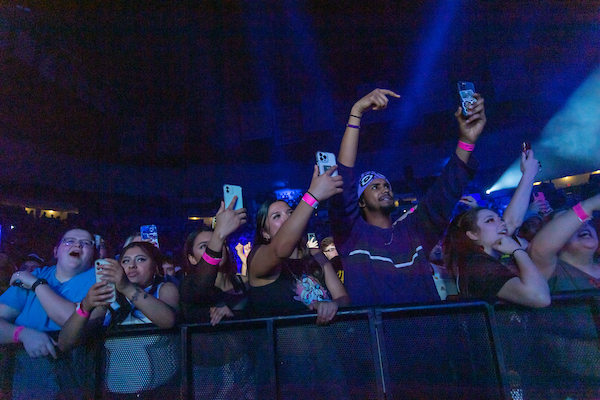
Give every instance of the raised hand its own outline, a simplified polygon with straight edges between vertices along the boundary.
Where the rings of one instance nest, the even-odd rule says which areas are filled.
[[[351,114],[360,117],[362,116],[362,114],[370,110],[381,110],[386,108],[389,100],[388,97],[389,95],[398,98],[401,96],[390,90],[384,89],[376,89],[371,92],[356,102],[352,109]]]
[[[219,210],[216,215],[216,221],[214,233],[218,235],[219,238],[223,239],[236,230],[247,221],[247,216],[245,207],[234,211],[234,207],[238,198],[237,196],[234,196],[231,202],[226,209],[224,203],[222,200]]]
[[[477,203],[476,199],[469,195],[467,195],[460,198],[459,202],[464,204],[472,208],[477,207],[478,207],[478,203]]]
[[[313,175],[310,186],[308,191],[315,197],[317,201],[323,201],[336,194],[342,193],[343,189],[342,188],[343,180],[340,175],[332,176],[333,172],[337,169],[337,165],[330,168],[322,174],[320,176],[318,168],[315,164],[313,171]]]
[[[485,114],[484,100],[478,92],[473,96],[478,100],[473,104],[467,104],[467,116],[465,117],[462,113],[462,107],[459,106],[455,114],[456,117],[459,124],[460,132],[460,139],[466,143],[471,144],[475,144],[485,125],[487,120]]]
[[[535,177],[540,170],[540,163],[534,156],[533,150],[529,150],[526,152],[521,152],[520,168],[522,173],[527,176],[531,178]]]

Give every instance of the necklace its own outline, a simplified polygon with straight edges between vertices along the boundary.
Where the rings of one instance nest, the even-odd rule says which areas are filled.
[[[396,224],[402,219],[398,219],[393,223],[391,228],[392,228],[390,240],[386,243],[383,244],[386,246],[387,246],[391,244],[393,242],[394,238],[394,231]],[[382,235],[383,237],[383,234]]]
[[[390,240],[386,243],[383,244],[386,246],[390,245],[393,241],[394,237],[394,232],[392,228],[392,230]]]

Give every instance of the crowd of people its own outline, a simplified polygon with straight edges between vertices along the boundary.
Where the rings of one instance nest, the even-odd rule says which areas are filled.
[[[183,265],[174,265],[154,246],[134,234],[116,257],[110,258],[92,232],[79,228],[64,231],[54,248],[55,265],[48,266],[37,254],[29,254],[10,277],[8,286],[0,297],[0,338],[3,343],[21,343],[30,359],[58,358],[98,332],[129,324],[149,324],[168,329],[179,323],[218,323],[235,315],[246,318],[289,314],[313,310],[319,325],[331,323],[340,307],[368,307],[472,298],[513,303],[531,307],[545,307],[551,303],[552,292],[600,288],[600,265],[597,260],[598,236],[590,217],[600,209],[600,195],[595,195],[568,208],[553,210],[548,201],[531,195],[540,166],[531,149],[521,153],[522,177],[505,211],[479,206],[474,199],[463,196],[479,165],[472,153],[486,123],[484,99],[476,93],[475,102],[454,113],[459,127],[458,144],[436,182],[409,212],[394,220],[395,200],[390,181],[378,171],[355,172],[363,114],[385,109],[389,101],[400,96],[389,90],[375,89],[352,106],[338,155],[338,164],[321,174],[315,165],[310,185],[295,209],[282,200],[266,200],[258,210],[253,244],[235,248],[244,268],[240,271],[226,240],[248,221],[246,209],[234,209],[235,199],[229,204],[222,203],[215,217],[214,230],[204,226],[190,233],[183,247]],[[332,236],[323,239],[320,245],[306,242],[305,229],[318,204],[328,201]],[[16,372],[12,391],[32,389],[21,383]],[[23,357],[15,371],[23,370],[33,365]]]

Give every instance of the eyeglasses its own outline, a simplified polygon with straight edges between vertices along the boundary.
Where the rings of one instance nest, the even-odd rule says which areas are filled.
[[[63,244],[67,247],[71,247],[73,244],[78,243],[84,248],[90,248],[94,247],[95,243],[94,241],[90,240],[79,240],[72,238],[63,238],[61,241],[62,245]]]

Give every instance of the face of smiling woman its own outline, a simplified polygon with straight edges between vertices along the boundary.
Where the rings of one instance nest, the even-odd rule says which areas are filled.
[[[590,252],[594,252],[597,250],[599,242],[598,241],[598,236],[596,231],[589,221],[581,226],[571,237],[565,245],[561,251],[568,251],[572,253]]]
[[[467,232],[467,236],[477,244],[482,247],[487,254],[492,254],[492,245],[504,236],[507,236],[507,228],[505,223],[496,212],[488,209],[481,209],[477,215],[477,226],[478,232],[470,231]]]
[[[132,247],[125,252],[120,262],[130,282],[134,283],[143,288],[150,286],[152,284],[153,278],[156,272],[156,267],[147,253],[141,247]]]

